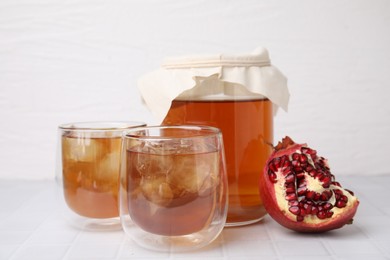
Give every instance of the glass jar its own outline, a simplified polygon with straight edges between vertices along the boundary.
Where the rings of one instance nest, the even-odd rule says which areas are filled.
[[[266,214],[259,192],[258,184],[266,161],[272,152],[273,142],[273,118],[276,106],[280,106],[286,110],[289,96],[286,78],[274,67],[270,63],[267,50],[259,47],[253,54],[235,56],[229,55],[218,55],[212,56],[172,58],[167,60],[159,71],[150,74],[140,80],[140,89],[145,102],[154,113],[161,117],[162,125],[179,125],[183,124],[212,126],[221,129],[225,146],[229,196],[229,203],[227,221],[226,226],[236,226],[254,223],[262,219]],[[153,89],[154,93],[149,92]]]

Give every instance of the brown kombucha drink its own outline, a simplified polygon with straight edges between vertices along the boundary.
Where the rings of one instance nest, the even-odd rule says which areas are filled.
[[[181,153],[147,153],[127,150],[127,174],[128,178],[127,185],[128,207],[131,218],[135,223],[145,231],[155,234],[167,236],[180,236],[195,233],[209,226],[217,206],[219,189],[221,183],[219,169],[219,152],[186,153],[185,151]]]
[[[227,223],[228,226],[242,225],[252,223],[260,220],[266,213],[259,195],[258,185],[260,176],[266,161],[272,152],[273,134],[273,105],[271,101],[267,99],[246,99],[243,100],[174,100],[162,124],[165,125],[177,125],[182,124],[205,125],[213,126],[221,129],[225,148],[228,183],[229,201]]]
[[[121,137],[102,137],[98,138],[84,137],[80,137],[69,135],[62,135],[62,142],[63,183],[64,195],[67,205],[76,213],[82,216],[90,218],[110,218],[119,216],[118,207],[118,184],[120,161],[121,141]]]

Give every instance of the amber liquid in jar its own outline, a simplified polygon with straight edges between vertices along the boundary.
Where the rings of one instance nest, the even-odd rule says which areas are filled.
[[[92,218],[110,218],[119,216],[118,205],[118,184],[120,161],[121,137],[111,138],[84,138],[69,136],[62,136],[63,185],[65,201],[69,207],[76,213],[82,216]]]
[[[197,100],[193,101],[183,100],[174,100],[167,115],[162,124],[167,125],[189,124],[198,125],[207,125],[217,127],[221,129],[224,143],[228,178],[229,202],[227,221],[227,226],[243,225],[256,222],[263,218],[266,213],[259,194],[258,185],[265,163],[272,151],[273,135],[273,115],[272,102],[267,99],[253,99],[251,100],[225,100],[221,101],[217,100]]]

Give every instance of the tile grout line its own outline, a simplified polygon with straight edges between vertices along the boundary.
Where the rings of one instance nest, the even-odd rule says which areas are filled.
[[[222,233],[224,232],[222,230],[221,235],[220,233],[222,240],[221,238],[222,254],[223,259],[228,259],[226,245],[225,241],[225,237]],[[227,227],[222,228],[224,229]]]
[[[35,233],[36,231],[40,229],[40,228],[50,217],[50,216],[55,213],[51,213],[47,215],[45,219],[38,224],[37,225],[36,227],[32,229],[30,234],[28,236],[22,243],[18,244],[17,248],[15,249],[9,257],[9,259],[13,259],[26,245],[31,238]],[[6,220],[7,219],[13,218],[11,217],[15,215],[25,206],[31,204],[31,200],[32,201],[46,192],[47,192],[48,189],[44,189],[46,190],[41,191],[34,196],[32,197],[27,201],[25,201],[19,205],[19,206],[11,215],[7,216]]]
[[[76,243],[80,236],[83,230],[78,230],[77,234],[74,238],[70,244],[70,245],[66,251],[63,257],[62,256],[62,260],[63,258],[64,260],[69,258],[69,254],[71,250],[71,249],[75,247]]]
[[[11,254],[9,258],[10,260],[14,258],[17,253],[21,251],[28,243],[31,238],[36,232],[36,231],[40,229],[43,224],[50,218],[53,213],[51,213],[40,223],[35,227],[29,235],[23,242],[24,243],[19,244],[16,250]]]
[[[118,260],[120,259],[120,256],[123,251],[126,244],[126,238],[127,240],[126,234],[124,234],[122,240],[118,249],[115,256],[115,259]],[[121,231],[124,233],[124,230]]]
[[[320,239],[319,239],[322,245],[328,253],[331,259],[339,259],[339,258],[332,249],[328,242],[324,239],[321,236]]]
[[[72,248],[74,248],[75,243],[74,243],[78,238],[79,237],[81,232],[79,232],[74,239],[64,254],[65,255],[61,258],[63,259],[64,259],[64,260],[69,258],[69,252],[70,252]]]
[[[275,241],[272,236],[272,232],[270,232],[270,227],[269,225],[265,225],[265,229],[267,233],[268,239],[269,239],[273,249],[274,250],[276,255],[276,259],[283,259],[282,255],[281,254],[278,249],[277,245],[276,245]]]
[[[378,249],[378,251],[382,253],[380,254],[385,257],[390,259],[390,253],[389,253],[386,251],[380,246],[378,244],[377,240],[373,238],[368,234],[367,235],[366,231],[358,226],[356,228],[365,236],[376,249]],[[371,197],[364,195],[366,194],[362,194],[359,195],[359,199],[361,195],[364,198],[366,198],[370,205],[380,212],[385,216],[389,218],[389,216],[382,208],[377,206],[378,205],[373,204],[371,200],[369,198]],[[385,186],[384,184],[388,182],[383,182],[372,176],[373,177],[369,179],[371,183],[375,183],[375,185]]]
[[[375,248],[379,250],[381,253],[381,255],[386,257],[390,259],[390,254],[383,250],[382,247],[377,244],[377,240],[373,238],[364,231],[366,230],[359,228],[361,227],[357,227],[355,228],[359,229],[362,234],[364,234],[364,235],[371,244],[375,246]]]

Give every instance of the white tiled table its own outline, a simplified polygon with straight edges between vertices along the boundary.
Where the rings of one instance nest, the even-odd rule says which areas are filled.
[[[390,175],[368,177],[360,176],[341,176],[337,179],[346,187],[354,190],[361,202],[354,224],[335,231],[322,234],[301,234],[290,231],[280,226],[267,216],[262,222],[250,226],[231,228],[225,228],[220,237],[211,245],[198,251],[186,253],[161,253],[148,251],[139,247],[126,237],[122,231],[100,232],[93,232],[82,230],[77,230],[67,226],[59,212],[58,200],[54,181],[20,181],[0,180],[0,259],[48,259],[52,260],[59,259],[184,259],[336,259],[390,259],[390,201],[389,197]]]

